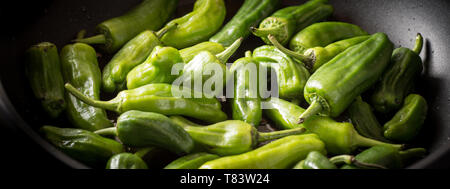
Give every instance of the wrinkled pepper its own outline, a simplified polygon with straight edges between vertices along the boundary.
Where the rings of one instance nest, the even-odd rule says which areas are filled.
[[[96,28],[98,35],[83,39],[78,39],[74,41],[90,44],[100,44],[103,50],[108,53],[113,53],[121,48],[126,43],[134,37],[145,30],[159,30],[163,25],[173,14],[178,4],[178,0],[143,0],[141,3],[125,14],[121,16],[107,20],[98,25]]]
[[[365,137],[371,138],[377,140],[388,142],[388,141],[383,135],[383,129],[373,112],[371,107],[368,103],[364,102],[360,96],[355,99],[355,101],[349,106],[348,110],[347,110],[351,121],[358,133]]]
[[[278,0],[245,0],[238,11],[233,17],[223,28],[208,40],[219,43],[225,46],[229,46],[236,40],[242,37],[244,39],[250,35],[250,27],[256,26],[261,20],[265,18],[279,7],[280,1]]]
[[[405,98],[403,107],[397,112],[391,120],[384,124],[383,128],[384,130],[384,136],[389,139],[395,141],[404,142],[408,142],[415,138],[414,137],[418,135],[426,118],[428,108],[426,100],[421,96],[417,94],[410,94]]]
[[[371,97],[371,103],[376,111],[383,113],[389,113],[399,109],[401,106],[405,97],[411,92],[414,86],[415,79],[421,72],[423,68],[422,61],[419,55],[423,45],[423,38],[419,33],[416,38],[415,46],[412,50],[403,47],[395,49],[392,55],[391,62],[382,77],[380,81],[376,84],[376,88]]]
[[[99,164],[104,165],[108,160],[111,156],[124,152],[124,147],[120,143],[114,140],[107,138],[101,136],[92,132],[86,130],[70,128],[60,128],[52,126],[44,126],[39,129],[46,139],[57,148],[66,154],[72,157],[89,165],[94,166]]]
[[[66,45],[60,52],[63,77],[65,82],[71,84],[79,93],[95,100],[100,100],[101,74],[97,60],[96,51],[89,45],[81,43],[74,43],[76,44]],[[67,107],[66,112],[70,121],[75,127],[91,131],[113,126],[112,122],[108,118],[104,110],[88,105],[66,91],[66,97]]]
[[[32,90],[35,97],[39,100],[44,110],[50,117],[55,118],[59,116],[66,108],[66,102],[64,98],[64,85],[59,56],[57,48],[54,44],[47,42],[42,42],[29,48],[26,53],[26,73]]]
[[[297,32],[314,23],[324,20],[331,15],[333,11],[333,7],[328,4],[328,0],[311,0],[302,5],[286,7],[277,11],[270,16],[266,18],[260,23],[259,28],[252,27],[251,29],[253,34],[259,37],[267,44],[272,44],[266,37],[270,34],[276,37],[279,42],[284,45],[284,44],[288,43],[292,36]]]
[[[191,136],[180,126],[171,121],[169,118],[161,114],[150,112],[144,112],[132,110],[124,113],[119,116],[116,127],[107,128],[95,131],[95,133],[102,135],[108,135],[117,136],[124,145],[135,147],[141,147],[156,146],[170,151],[177,154],[190,153],[194,146]]]
[[[165,25],[165,27],[170,27],[175,24],[178,25],[176,29],[169,31],[161,38],[161,42],[165,45],[174,47],[180,49],[188,47],[197,44],[201,42],[206,41],[220,29],[225,19],[226,11],[225,4],[223,0],[197,0],[194,5],[193,11],[187,14],[182,17],[174,19]]]
[[[378,168],[385,169],[385,167],[380,165],[368,163],[361,162],[357,160],[354,156],[350,155],[341,155],[335,156],[331,158],[327,158],[326,156],[321,153],[316,151],[311,151],[308,155],[305,160],[303,160],[297,164],[294,168],[295,169],[338,169],[338,167],[337,166],[343,163],[349,165],[355,166],[361,168]]]
[[[69,92],[84,102],[93,106],[121,113],[131,110],[135,110],[159,113],[166,115],[182,115],[213,123],[223,121],[227,119],[227,115],[222,111],[220,102],[214,98],[206,98],[194,91],[189,89],[180,89],[169,84],[150,84],[134,89],[121,91],[115,98],[109,101],[103,101],[95,100],[86,96],[69,84],[66,84],[65,87]],[[193,98],[199,96],[203,98]]]
[[[304,96],[306,100],[310,105],[306,111],[300,117],[300,123],[310,117],[319,113],[333,117],[339,116],[354,100],[358,96],[363,92],[370,88],[380,77],[387,66],[394,46],[385,33],[377,33],[372,35],[369,39],[359,44],[353,46],[344,51],[314,72],[311,76],[306,84],[304,92]]]
[[[325,154],[325,145],[316,134],[305,134],[303,135],[298,135],[288,136],[269,143],[252,151],[237,155],[231,156],[223,157],[207,162],[200,167],[200,169],[283,169],[292,167],[294,164],[303,159],[312,151],[318,151]]]
[[[209,161],[219,158],[219,156],[214,154],[204,153],[206,152],[199,152],[201,153],[196,153],[187,155],[179,158],[164,167],[164,169],[197,169],[203,164]]]
[[[148,167],[146,163],[138,156],[134,154],[130,153],[121,153],[113,156],[108,160],[107,164],[106,169],[148,169]]]

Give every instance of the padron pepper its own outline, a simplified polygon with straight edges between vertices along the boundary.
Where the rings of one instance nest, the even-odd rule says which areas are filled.
[[[215,55],[216,55],[224,51],[225,49],[223,45],[219,43],[207,41],[205,42],[203,42],[190,47],[185,48],[180,50],[179,52],[182,58],[184,63],[190,62],[198,53],[203,51],[207,51]]]
[[[318,151],[325,154],[325,145],[316,134],[305,134],[303,135],[297,135],[289,136],[276,140],[254,150],[242,154],[224,157],[209,161],[202,165],[199,169],[283,169],[293,167],[294,164],[305,158],[310,151]]]
[[[124,151],[124,147],[118,142],[112,139],[106,138],[92,132],[86,130],[70,128],[60,128],[52,126],[44,126],[40,128],[40,130],[46,139],[57,148],[66,154],[76,159],[92,166],[100,164],[104,165],[110,157],[116,154],[122,153]]]
[[[169,118],[161,114],[150,112],[144,112],[133,110],[124,113],[119,116],[116,127],[108,128],[96,131],[97,134],[104,135],[110,135],[117,136],[123,144],[133,147],[143,147],[154,146],[162,148],[178,154],[190,153],[194,146],[191,136],[180,126],[171,121]]]
[[[377,145],[381,145],[392,146],[396,148],[402,148],[402,145],[387,143],[364,137],[358,134],[351,123],[345,122],[337,122],[329,117],[315,115],[301,124],[296,123],[296,118],[306,110],[292,103],[276,98],[272,98],[265,101],[269,105],[264,111],[265,115],[270,119],[274,121],[276,126],[281,129],[292,128],[305,128],[309,132],[317,134],[319,137],[326,145],[327,152],[331,154],[349,154],[359,147],[371,147]]]
[[[106,169],[148,169],[148,167],[144,160],[140,159],[142,158],[136,155],[137,154],[127,153],[121,153],[113,156],[108,160],[107,164]]]
[[[421,96],[417,94],[410,94],[405,98],[403,107],[397,112],[391,120],[384,124],[383,128],[384,130],[384,136],[389,139],[395,141],[404,142],[408,142],[412,140],[416,136],[417,136],[426,118],[428,108],[426,100]]]
[[[314,23],[324,20],[331,15],[333,11],[333,7],[328,4],[328,0],[311,0],[302,5],[286,7],[277,11],[270,16],[266,18],[260,23],[259,28],[251,27],[252,33],[257,36],[261,38],[267,45],[272,43],[266,38],[270,34],[276,37],[279,42],[284,45],[284,44],[288,43],[292,36],[297,32]]]
[[[423,68],[422,61],[419,55],[423,45],[423,39],[421,35],[417,34],[415,46],[412,50],[403,47],[395,49],[392,55],[391,62],[380,80],[375,86],[375,90],[371,97],[371,103],[374,107],[376,111],[383,113],[388,113],[397,110],[401,107],[403,100],[413,89],[416,77],[420,74]]]
[[[109,101],[103,101],[95,100],[84,95],[76,89],[71,84],[66,84],[65,87],[69,92],[84,102],[93,106],[121,113],[131,110],[135,110],[159,113],[166,115],[182,115],[213,123],[223,121],[227,119],[227,115],[221,110],[221,103],[215,98],[207,98],[195,91],[188,89],[181,89],[168,84],[150,84],[134,89],[121,91],[115,98]],[[199,96],[203,98],[193,98]]]
[[[81,94],[95,100],[100,100],[101,74],[97,60],[96,51],[89,45],[81,43],[76,43],[74,44],[66,45],[61,51],[60,55],[61,59],[62,71],[65,83],[69,83]],[[66,91],[67,112],[68,118],[75,127],[91,131],[113,126],[112,122],[108,118],[105,110],[91,106],[85,103]]]
[[[173,14],[178,4],[178,0],[143,0],[142,2],[122,16],[110,19],[103,22],[96,27],[97,32],[101,34],[88,38],[75,40],[75,41],[90,44],[101,44],[101,48],[108,53],[113,53],[121,48],[126,43],[137,35],[145,30],[152,30],[154,31],[160,29],[163,25]]]
[[[64,98],[64,83],[61,71],[61,68],[59,56],[57,48],[54,44],[47,42],[42,42],[29,48],[26,53],[26,73],[32,90],[35,97],[39,100],[44,110],[50,117],[55,118],[59,116],[66,108],[66,102]]]
[[[387,66],[394,46],[385,33],[377,33],[372,35],[369,39],[359,44],[353,46],[341,53],[324,65],[311,75],[305,86],[304,92],[304,96],[306,100],[310,105],[306,111],[300,117],[300,123],[310,117],[319,113],[333,117],[337,117],[353,102],[355,98],[368,89],[378,80]]]
[[[199,152],[199,153],[190,154],[179,158],[175,160],[163,168],[166,169],[197,169],[203,164],[209,161],[219,158],[219,156],[214,154],[211,154],[203,152]]]
[[[305,160],[303,160],[297,164],[294,168],[295,169],[338,169],[337,165],[339,165],[343,163],[345,164],[363,168],[378,168],[385,169],[385,167],[380,165],[368,163],[361,162],[357,160],[354,156],[350,155],[340,155],[329,158],[328,158],[324,155],[322,153],[315,151],[311,151],[308,155]]]
[[[259,22],[270,14],[277,9],[280,3],[280,0],[245,0],[237,12],[233,17],[223,28],[208,40],[219,43],[225,46],[229,46],[236,40],[239,38],[247,38],[250,34],[250,27],[256,26]]]
[[[220,29],[225,19],[226,11],[225,4],[223,0],[197,0],[194,5],[193,11],[187,14],[182,17],[174,19],[165,25],[165,27],[170,27],[175,24],[178,25],[176,29],[169,31],[161,38],[161,42],[165,45],[174,47],[180,49],[188,47],[197,44],[201,42],[206,41]]]

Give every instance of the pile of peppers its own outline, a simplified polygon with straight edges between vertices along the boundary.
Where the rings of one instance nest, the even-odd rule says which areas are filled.
[[[227,12],[225,0],[197,0],[188,14],[176,18],[174,14],[179,0],[145,0],[121,16],[104,21],[97,26],[97,34],[86,38],[83,32],[60,50],[51,42],[43,42],[32,46],[26,53],[26,74],[34,95],[50,119],[67,119],[71,125],[43,125],[39,131],[56,148],[77,160],[95,168],[118,169],[395,169],[404,168],[427,153],[423,147],[411,145],[420,133],[427,114],[427,100],[415,91],[414,83],[420,75],[423,67],[420,55],[424,38],[418,33],[413,49],[403,47],[394,49],[394,45],[385,33],[369,33],[356,24],[327,20],[333,12],[333,7],[325,0],[310,0],[303,4],[281,7],[281,0],[245,0],[238,11],[228,22],[224,23]],[[197,80],[207,84],[214,77],[203,69],[213,66],[219,68],[220,82],[213,82],[213,90],[235,94],[232,98],[221,98],[193,87]],[[245,57],[236,57],[235,53],[250,34],[261,38],[259,48],[245,50]],[[259,86],[268,85],[268,78],[274,78],[279,96],[264,96]],[[98,53],[107,53],[113,55],[107,64],[98,63]],[[268,125],[275,131],[260,133],[259,128]],[[249,65],[258,68],[253,73],[246,70]],[[225,64],[231,59],[235,60],[230,67]],[[265,77],[263,70],[270,70],[271,74]],[[182,81],[182,87],[173,84]],[[253,74],[257,81],[249,77]]]

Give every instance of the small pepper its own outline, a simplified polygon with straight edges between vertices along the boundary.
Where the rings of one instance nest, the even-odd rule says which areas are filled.
[[[316,134],[306,134],[302,135],[298,135],[288,136],[277,140],[251,151],[238,155],[224,157],[209,161],[202,165],[199,169],[283,169],[292,167],[294,164],[307,156],[310,151],[318,151],[326,154],[325,145]]]
[[[174,47],[180,49],[188,47],[199,43],[207,40],[218,31],[221,27],[225,19],[226,11],[225,4],[223,0],[197,0],[194,5],[193,11],[189,13],[182,17],[174,19],[165,25],[165,27],[171,27],[171,25],[178,24],[177,28],[168,32],[161,38],[161,42],[165,45]]]
[[[148,167],[146,163],[138,156],[134,154],[130,153],[121,153],[113,156],[108,160],[107,164],[106,169],[148,169]]]
[[[27,50],[26,55],[27,62],[26,67],[26,73],[32,90],[35,97],[39,99],[44,110],[50,117],[55,118],[59,116],[66,108],[66,102],[64,98],[64,84],[57,47],[53,44],[48,42],[42,42],[31,47]]]
[[[276,38],[282,45],[287,44],[296,31],[297,32],[314,23],[324,20],[332,14],[333,10],[332,6],[327,4],[329,0],[311,0],[302,5],[286,7],[277,11],[270,16],[266,18],[260,23],[259,28],[251,27],[252,33],[257,36],[261,38],[266,44],[271,44],[267,37],[270,34],[276,37]]]
[[[224,51],[225,50],[224,46],[223,46],[219,43],[207,41],[205,42],[203,42],[190,47],[185,48],[180,50],[179,52],[182,58],[184,63],[190,62],[198,53],[203,51],[207,51],[215,55],[216,55]]]
[[[385,169],[385,167],[380,165],[368,163],[361,162],[357,160],[354,156],[350,155],[340,155],[329,158],[319,152],[315,151],[311,151],[308,155],[305,160],[303,160],[297,164],[294,168],[295,169],[338,169],[337,165],[341,164],[343,163],[361,168],[380,168]]]
[[[289,44],[289,48],[294,51],[300,53],[304,53],[304,51],[310,48],[317,47],[324,47],[334,42],[341,40],[355,37],[360,36],[367,35],[369,34],[358,26],[353,24],[341,22],[320,22],[311,25],[302,30],[295,35],[291,40]]]
[[[411,141],[419,132],[425,120],[427,113],[428,106],[426,100],[421,96],[417,94],[410,94],[405,98],[403,107],[397,112],[391,120],[384,124],[384,136],[389,139],[394,141],[407,142]]]
[[[419,55],[423,45],[423,39],[421,35],[417,34],[415,46],[412,50],[403,47],[395,49],[392,55],[391,61],[388,68],[386,70],[381,79],[376,86],[371,98],[371,103],[374,107],[376,111],[383,113],[389,113],[400,108],[404,99],[412,90],[415,82],[415,78],[422,72],[422,61]]]
[[[175,160],[163,168],[166,169],[197,169],[203,164],[209,161],[219,158],[220,157],[216,155],[203,152],[199,152],[201,153],[196,153],[187,155]]]
[[[66,45],[60,52],[63,77],[65,82],[71,84],[79,93],[95,100],[100,100],[101,74],[98,64],[95,49],[88,45],[81,43],[74,43],[76,44]],[[67,111],[68,118],[75,127],[91,131],[114,126],[108,118],[104,110],[89,105],[81,101],[74,96],[67,92],[66,93]]]
[[[125,14],[121,16],[107,20],[98,25],[96,29],[100,34],[89,38],[74,40],[77,42],[92,44],[100,44],[102,49],[108,53],[113,53],[121,48],[126,43],[134,37],[145,30],[157,30],[162,27],[165,22],[173,15],[178,4],[178,0],[143,0],[141,3]]]
[[[159,113],[166,115],[183,115],[213,123],[223,121],[227,119],[227,115],[222,111],[220,102],[216,99],[203,97],[203,94],[185,88],[181,89],[168,84],[150,84],[134,89],[121,91],[115,98],[109,101],[103,101],[95,100],[86,96],[69,84],[64,85],[67,90],[77,98],[86,103],[93,106],[121,113],[131,110],[135,110]],[[194,98],[199,96],[202,98]]]

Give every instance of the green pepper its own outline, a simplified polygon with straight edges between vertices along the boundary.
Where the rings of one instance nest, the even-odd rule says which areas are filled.
[[[196,153],[187,155],[175,160],[163,168],[166,169],[197,169],[203,164],[208,161],[210,161],[219,158],[219,156],[212,154],[201,152],[200,153]]]
[[[279,97],[285,99],[302,99],[304,87],[310,75],[308,70],[304,67],[303,63],[294,60],[273,46],[264,45],[255,49],[253,52],[253,56],[255,60],[261,62],[261,64],[264,62],[270,62],[265,66],[272,68],[276,72],[277,76],[278,87]]]
[[[355,159],[360,162],[373,164],[381,166],[385,168],[392,169],[398,169],[402,168],[411,160],[419,157],[423,157],[427,151],[422,148],[414,148],[403,151],[398,151],[400,149],[387,146],[381,146],[377,145],[366,150],[355,156]],[[364,167],[359,167],[352,165],[345,165],[340,168],[343,169],[355,169],[362,168]]]
[[[67,45],[63,48],[60,55],[61,59],[62,71],[65,82],[70,84],[84,95],[95,100],[100,100],[101,74],[98,64],[95,50],[91,46],[81,43],[74,43],[76,44]],[[79,100],[74,96],[67,92],[66,93],[67,111],[68,118],[75,127],[91,131],[113,126],[112,122],[108,118],[105,111],[99,108],[96,108],[85,103]]]
[[[276,37],[277,40],[283,45],[289,42],[289,41],[296,31],[297,32],[314,23],[324,20],[331,15],[333,11],[333,6],[326,4],[329,0],[311,0],[306,3],[302,5],[286,7],[277,11],[270,16],[266,18],[260,23],[259,28],[251,28],[253,34],[259,37],[267,44],[271,44],[267,37],[270,34]]]
[[[26,53],[26,58],[27,62],[26,67],[26,72],[32,90],[35,97],[39,99],[44,110],[50,117],[55,118],[59,116],[66,108],[66,102],[64,98],[64,83],[61,71],[61,67],[57,48],[54,44],[47,42],[44,42],[31,46]]]
[[[288,136],[277,140],[249,152],[237,155],[224,157],[209,161],[202,165],[199,169],[283,169],[292,167],[294,164],[307,156],[310,151],[318,151],[326,154],[325,145],[316,134],[305,134],[303,135],[298,135]]]
[[[115,98],[109,101],[103,101],[95,100],[84,95],[72,86],[66,83],[65,87],[69,92],[84,102],[93,106],[121,113],[131,110],[135,110],[159,113],[166,115],[183,115],[213,123],[226,120],[227,116],[221,109],[221,103],[216,99],[203,97],[202,94],[186,88],[180,89],[169,84],[150,84],[134,89],[121,91]],[[193,98],[199,96],[203,98]]]
[[[317,151],[313,151],[309,153],[306,158],[302,164],[302,168],[305,169],[337,169],[337,166],[331,162],[328,158],[321,153]]]
[[[354,99],[373,85],[380,77],[387,66],[394,46],[385,33],[377,33],[372,35],[369,39],[359,44],[352,46],[322,66],[311,76],[306,84],[304,92],[304,96],[306,100],[310,105],[306,111],[300,117],[300,122],[314,115],[319,113],[333,117],[337,117],[352,103]]]
[[[339,54],[348,48],[352,46],[360,43],[368,39],[370,36],[360,36],[342,40],[335,42],[324,47],[315,47],[305,50],[304,53],[298,53],[290,50],[284,47],[271,35],[269,35],[268,38],[275,47],[284,53],[302,62],[313,72],[314,72],[320,67]]]
[[[391,62],[380,80],[376,85],[375,90],[371,97],[371,103],[374,107],[376,111],[383,113],[389,113],[399,109],[402,104],[403,100],[412,90],[415,82],[415,78],[422,72],[422,61],[419,55],[423,45],[423,37],[418,33],[414,49],[412,50],[403,47],[395,49],[392,55]]]
[[[272,98],[265,101],[269,105],[264,111],[268,118],[274,121],[279,128],[305,128],[309,132],[317,134],[326,145],[327,151],[331,154],[348,154],[350,153],[359,147],[369,147],[377,145],[383,145],[392,146],[396,148],[401,148],[403,145],[391,144],[364,137],[358,134],[351,123],[345,122],[337,122],[329,117],[315,115],[301,124],[296,124],[296,118],[306,110],[292,103],[280,99]]]
[[[226,11],[225,4],[223,0],[197,0],[194,6],[193,11],[187,14],[182,17],[174,19],[165,25],[165,27],[171,27],[171,25],[178,24],[177,28],[168,32],[161,38],[161,42],[165,45],[174,47],[180,49],[188,47],[207,40],[218,31],[221,27],[225,19]]]
[[[397,112],[391,120],[384,124],[383,128],[384,130],[384,136],[389,139],[394,141],[407,142],[413,139],[419,132],[425,120],[427,113],[428,106],[426,100],[421,96],[417,94],[410,94],[405,98],[403,107]]]
[[[110,157],[116,154],[122,153],[124,151],[124,147],[118,142],[114,140],[107,138],[102,137],[99,135],[89,131],[80,129],[68,128],[61,128],[50,126],[44,126],[39,129],[43,134],[45,138],[57,148],[68,155],[76,159],[93,166],[100,164],[104,165]]]
[[[108,53],[113,53],[122,47],[126,43],[134,37],[145,30],[157,30],[162,27],[165,22],[173,15],[178,4],[178,0],[143,0],[141,3],[125,14],[121,16],[107,20],[98,25],[96,31],[101,34],[88,38],[75,40],[75,41],[90,44],[101,44],[101,48]]]
[[[353,24],[341,22],[320,22],[311,25],[302,30],[295,35],[291,40],[289,44],[290,49],[299,53],[304,53],[304,51],[310,48],[317,47],[324,47],[334,42],[341,40],[355,37],[360,36],[367,35],[369,34],[358,26]]]
[[[224,51],[225,50],[224,46],[223,46],[219,43],[207,41],[205,42],[203,42],[190,47],[185,48],[180,50],[179,52],[183,60],[183,62],[190,62],[198,53],[203,51],[207,51],[215,55],[216,55]]]
[[[371,138],[373,139],[387,142],[386,138],[383,135],[383,129],[373,112],[371,107],[368,103],[364,102],[360,96],[355,99],[355,101],[349,106],[348,111],[350,119],[358,133],[365,137]]]
[[[146,163],[138,156],[134,154],[128,153],[121,153],[113,156],[108,160],[107,164],[106,169],[148,169],[148,167]]]
[[[219,43],[225,46],[229,46],[236,40],[239,38],[245,38],[249,36],[250,32],[249,28],[257,25],[260,21],[266,17],[278,8],[280,1],[278,0],[245,0],[238,11],[228,23],[217,33],[208,40]]]
[[[138,148],[133,151],[135,156],[137,156],[141,158],[146,164],[149,170],[150,169],[161,169],[165,167],[168,164],[178,158],[180,156],[176,154],[165,149],[153,146],[150,147]]]
[[[144,112],[132,110],[124,113],[119,116],[116,127],[113,127],[95,131],[95,133],[102,135],[110,135],[117,136],[123,144],[133,147],[143,147],[154,146],[162,148],[178,154],[190,153],[194,146],[193,141],[189,134],[180,126],[171,121],[169,118],[161,114],[150,112]]]

